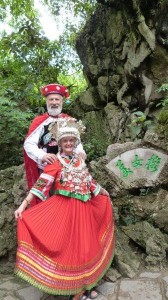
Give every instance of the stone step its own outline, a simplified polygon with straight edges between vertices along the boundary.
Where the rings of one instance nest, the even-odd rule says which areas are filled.
[[[161,272],[153,272],[147,271],[141,272],[137,278],[121,278],[115,282],[109,282],[105,281],[100,284],[97,288],[99,295],[96,299],[99,300],[164,300],[168,299],[168,269]],[[54,296],[46,294],[37,289],[23,281],[15,276],[9,275],[4,275],[0,274],[0,299],[7,300],[68,300],[68,297],[58,296]]]

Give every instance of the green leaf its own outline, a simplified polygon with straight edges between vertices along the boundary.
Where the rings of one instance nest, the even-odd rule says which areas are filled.
[[[144,116],[144,113],[141,111],[137,111],[132,113],[135,115],[138,116]]]

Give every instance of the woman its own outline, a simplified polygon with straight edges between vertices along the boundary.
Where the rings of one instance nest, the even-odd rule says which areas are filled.
[[[57,141],[60,148],[56,162],[51,165],[47,165],[37,181],[15,213],[15,217],[18,221],[18,242],[17,259],[15,273],[36,287],[50,294],[57,295],[74,295],[75,300],[87,298],[83,295],[87,290],[91,290],[103,276],[110,265],[114,254],[114,227],[112,211],[112,206],[109,197],[108,192],[95,182],[89,173],[83,160],[75,154],[74,149],[80,141],[80,136],[79,131],[82,126],[80,122],[72,124],[73,123],[65,123],[53,126],[50,130],[52,135]],[[43,202],[25,211],[24,211],[33,199],[34,195],[39,197]],[[47,199],[51,185],[54,190],[54,194]]]

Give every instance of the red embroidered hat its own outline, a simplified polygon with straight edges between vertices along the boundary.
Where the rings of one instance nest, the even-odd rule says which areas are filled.
[[[64,97],[67,98],[69,98],[70,97],[69,92],[66,86],[65,86],[58,84],[49,84],[47,85],[43,87],[42,87],[41,91],[42,93],[45,97],[50,94],[59,94]]]

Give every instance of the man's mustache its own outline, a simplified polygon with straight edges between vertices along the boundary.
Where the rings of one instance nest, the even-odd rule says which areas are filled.
[[[59,105],[52,105],[51,108],[59,108],[61,106]]]

